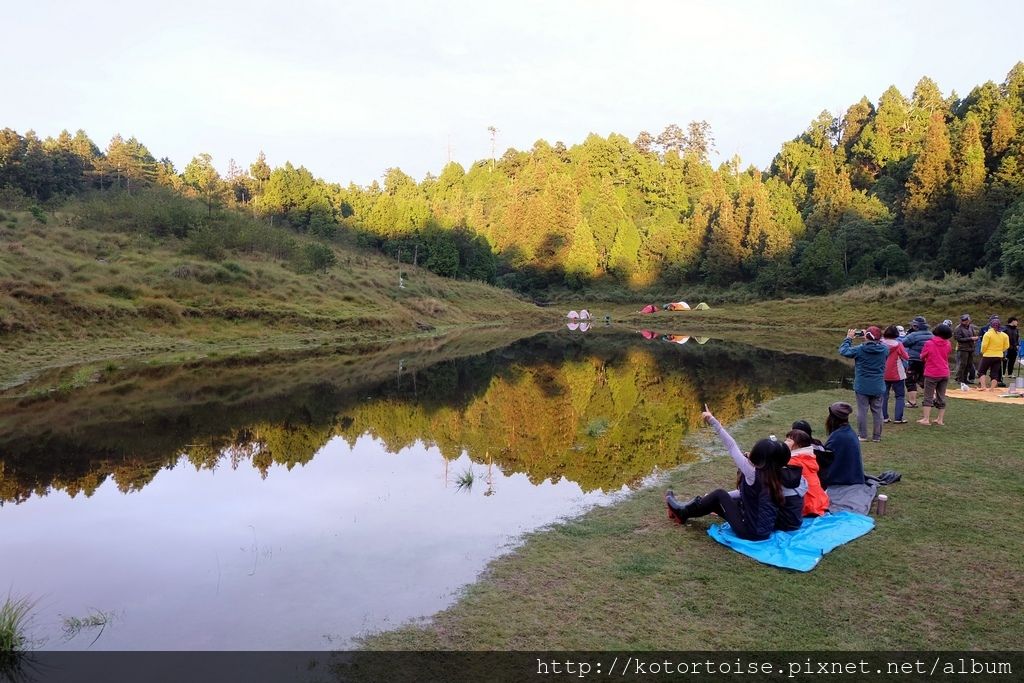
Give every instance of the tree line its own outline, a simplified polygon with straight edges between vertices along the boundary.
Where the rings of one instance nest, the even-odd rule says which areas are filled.
[[[159,184],[200,199],[210,214],[227,205],[329,241],[347,236],[445,276],[479,279],[529,291],[558,286],[580,288],[599,280],[630,286],[681,286],[694,282],[751,288],[764,295],[828,291],[851,284],[912,275],[938,276],[947,271],[968,273],[980,268],[1024,278],[1024,63],[1017,63],[1000,84],[989,81],[962,97],[943,94],[934,80],[922,77],[909,97],[892,85],[874,103],[865,96],[838,116],[824,110],[801,134],[784,144],[767,169],[744,166],[738,156],[713,168],[714,136],[706,121],[667,126],[658,136],[643,131],[632,141],[620,134],[592,135],[572,147],[540,140],[529,150],[508,149],[500,158],[478,160],[467,169],[454,162],[418,182],[396,166],[368,186],[330,184],[291,162],[271,169],[262,153],[245,169],[231,160],[226,176],[219,175],[209,154],[198,154],[180,173],[167,158],[157,160],[137,139],[115,136],[103,151],[82,131],[41,140],[32,132],[0,131],[0,185],[41,201],[91,191],[131,191]]]

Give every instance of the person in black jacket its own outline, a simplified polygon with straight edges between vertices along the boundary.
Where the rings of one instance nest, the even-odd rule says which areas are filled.
[[[1013,316],[1008,319],[1008,323],[1005,332],[1009,339],[1009,347],[1006,354],[1005,361],[1005,369],[1004,376],[1014,376],[1016,372],[1016,364],[1018,356],[1018,350],[1020,342],[1020,336],[1018,327],[1019,323],[1017,316]]]

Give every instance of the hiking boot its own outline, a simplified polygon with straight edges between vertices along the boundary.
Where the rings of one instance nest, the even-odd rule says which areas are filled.
[[[694,506],[700,502],[701,498],[700,496],[695,497],[685,504],[681,504],[674,496],[674,492],[670,489],[666,493],[665,499],[668,511],[669,518],[679,524],[684,524],[689,517],[690,512]]]

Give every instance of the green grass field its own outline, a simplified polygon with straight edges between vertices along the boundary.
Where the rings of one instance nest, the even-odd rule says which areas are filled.
[[[459,601],[424,625],[413,625],[368,637],[361,643],[366,649],[551,650],[659,649],[664,650],[767,649],[789,650],[1016,649],[1024,626],[1024,542],[1020,522],[1024,508],[1024,408],[952,399],[945,428],[887,424],[880,444],[864,444],[865,469],[872,474],[895,468],[904,480],[886,488],[890,507],[873,532],[833,551],[806,575],[761,565],[712,541],[706,533],[708,517],[679,527],[667,519],[662,494],[669,485],[684,497],[731,485],[736,471],[707,429],[691,437],[708,455],[708,460],[677,471],[621,502],[528,536],[517,550],[493,562],[478,582],[468,587]],[[822,434],[825,409],[831,401],[850,398],[851,393],[833,390],[778,398],[732,430],[742,447],[770,433],[783,433],[794,419],[805,418]]]

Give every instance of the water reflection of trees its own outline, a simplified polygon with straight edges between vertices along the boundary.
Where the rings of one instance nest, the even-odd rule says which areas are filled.
[[[740,418],[760,402],[779,394],[816,387],[842,376],[847,368],[836,362],[718,342],[703,346],[680,346],[609,335],[595,335],[566,343],[565,336],[543,335],[483,354],[449,358],[432,364],[411,355],[381,359],[378,373],[370,356],[334,375],[325,367],[272,369],[254,367],[242,382],[235,372],[218,384],[212,378],[170,381],[166,371],[131,378],[130,388],[117,384],[77,400],[27,402],[20,410],[41,412],[32,421],[7,429],[18,410],[8,410],[0,434],[0,501],[19,501],[54,490],[89,495],[109,477],[123,493],[143,488],[163,469],[187,463],[201,471],[249,463],[266,477],[274,464],[291,468],[309,462],[333,436],[352,444],[364,434],[376,438],[392,453],[419,442],[436,447],[450,461],[465,452],[478,464],[492,462],[507,473],[523,472],[534,482],[564,478],[577,482],[584,490],[609,489],[636,482],[655,469],[674,466],[689,457],[680,446],[685,434],[698,425],[702,405],[707,402],[726,422]],[[292,371],[308,378],[274,389],[277,378]],[[119,416],[114,420],[115,399],[124,397]],[[353,379],[364,370],[370,384]]]

